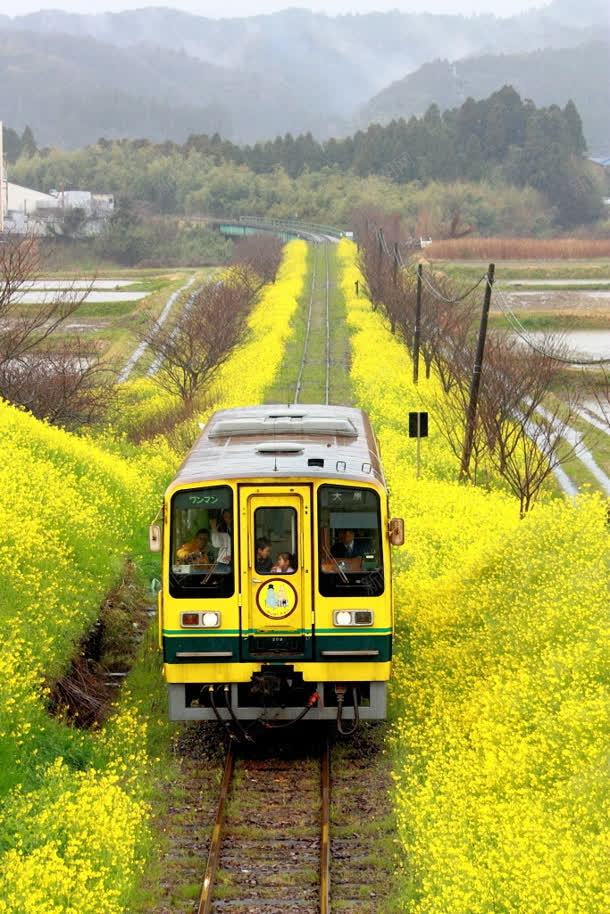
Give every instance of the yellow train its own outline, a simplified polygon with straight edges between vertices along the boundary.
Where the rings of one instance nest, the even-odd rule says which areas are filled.
[[[165,493],[163,525],[150,528],[151,549],[162,550],[162,586],[159,595],[159,632],[169,693],[169,713],[172,720],[217,719],[236,722],[258,720],[271,727],[299,720],[337,720],[340,729],[353,727],[360,719],[383,719],[386,715],[386,691],[392,656],[393,612],[390,545],[401,545],[405,537],[403,521],[389,518],[388,498],[378,447],[368,417],[356,408],[311,405],[271,406],[223,410],[213,415]]]

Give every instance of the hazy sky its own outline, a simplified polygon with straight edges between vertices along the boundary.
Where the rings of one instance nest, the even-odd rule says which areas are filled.
[[[11,16],[43,9],[61,9],[73,12],[90,13],[140,8],[146,6],[162,6],[173,7],[206,16],[217,17],[240,16],[271,12],[289,7],[297,7],[313,9],[330,15],[348,12],[367,12],[379,10],[398,9],[405,11],[449,12],[453,13],[494,12],[498,15],[509,15],[536,6],[547,5],[548,0],[385,0],[302,0],[296,3],[289,0],[227,0],[182,0],[173,4],[170,0],[153,3],[146,0],[41,0],[0,0],[0,12]]]

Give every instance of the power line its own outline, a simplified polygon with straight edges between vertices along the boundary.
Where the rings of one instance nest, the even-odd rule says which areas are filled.
[[[513,330],[531,349],[544,356],[559,363],[580,367],[590,367],[610,364],[610,358],[590,359],[577,359],[564,357],[548,351],[531,340],[525,327],[512,309],[509,303],[505,301],[503,293],[496,289],[496,300],[498,300],[501,309],[508,318]]]
[[[426,274],[422,272],[422,277],[425,284],[428,289],[434,297],[448,304],[456,304],[468,298],[479,286],[484,281],[490,281],[487,273],[483,274],[472,287],[462,294],[456,297],[448,298],[433,286]]]
[[[438,300],[448,304],[455,304],[464,300],[476,290],[481,283],[488,279],[487,273],[483,274],[472,287],[462,294],[453,298],[448,298],[441,293],[431,282],[422,269],[422,280],[431,294]],[[396,243],[393,253],[389,249],[382,229],[378,228],[377,233],[378,242],[383,253],[397,264],[401,269],[410,271],[417,274],[417,267],[413,264],[405,264],[400,251],[400,244]],[[403,247],[413,246],[414,242],[402,242]]]
[[[512,325],[514,332],[533,350],[546,357],[559,363],[579,367],[592,367],[610,364],[610,358],[590,359],[577,359],[560,356],[548,351],[531,340],[526,329],[509,304],[504,301],[503,294],[497,288],[495,297],[499,302],[501,310],[505,313]],[[445,296],[435,287],[422,268],[421,279],[429,292],[438,300],[448,304],[456,304],[466,299],[484,282],[489,283],[488,273],[483,274],[474,285],[461,295],[450,298]],[[400,268],[409,270],[417,275],[417,267],[413,264],[405,264],[397,243],[393,253],[389,249],[382,229],[377,228],[376,232],[379,245],[384,254],[395,262]],[[403,246],[409,245],[407,241]]]

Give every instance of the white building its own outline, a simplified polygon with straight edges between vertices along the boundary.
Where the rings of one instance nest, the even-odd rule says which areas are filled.
[[[47,234],[50,229],[61,224],[67,210],[82,209],[88,218],[82,234],[91,236],[99,233],[105,220],[111,215],[114,209],[114,194],[99,194],[81,190],[53,191],[45,193],[10,182],[5,180],[3,188],[3,202],[4,226],[6,230],[19,234],[31,233],[41,235]]]
[[[114,195],[110,194],[101,194],[80,190],[66,190],[58,192],[56,191],[51,191],[55,206],[65,209],[82,209],[89,215],[102,215],[111,213],[114,208]],[[42,206],[44,207],[48,204],[43,202]]]
[[[6,199],[5,212],[15,212],[25,215],[34,213],[39,208],[49,208],[57,206],[57,198],[49,194],[47,194],[6,181]]]

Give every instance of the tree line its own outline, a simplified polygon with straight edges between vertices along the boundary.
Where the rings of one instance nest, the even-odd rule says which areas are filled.
[[[354,200],[354,205],[375,203],[389,209],[392,195],[399,209],[433,185],[479,187],[485,199],[473,227],[482,234],[501,232],[528,234],[521,225],[511,232],[512,213],[502,222],[503,205],[494,205],[494,195],[530,198],[527,204],[533,233],[593,222],[603,216],[603,184],[592,165],[584,158],[585,144],[580,117],[575,105],[538,107],[507,86],[482,101],[467,100],[460,107],[441,113],[434,104],[420,118],[398,119],[385,126],[374,125],[347,138],[319,142],[309,133],[240,147],[216,134],[193,135],[184,143],[100,139],[95,146],[69,153],[49,149],[19,161],[12,171],[15,180],[47,191],[49,187],[82,185],[147,202],[156,213],[197,213],[235,215],[245,212],[324,220],[347,216],[347,201]],[[540,200],[530,199],[537,192]]]
[[[38,147],[31,127],[27,125],[20,135],[16,130],[3,124],[3,145],[5,158],[10,163],[14,163],[21,157],[30,158],[38,152]]]
[[[363,177],[375,174],[386,175],[398,183],[468,180],[475,181],[499,177],[516,186],[530,186],[546,194],[551,202],[558,207],[561,222],[566,226],[594,220],[602,214],[601,194],[589,165],[583,158],[586,148],[581,119],[574,103],[570,100],[563,109],[556,105],[537,108],[531,100],[523,101],[512,87],[506,86],[482,101],[467,99],[461,106],[441,113],[437,105],[431,105],[423,116],[394,120],[386,126],[375,124],[344,139],[333,139],[320,143],[309,134],[293,138],[291,134],[252,146],[238,147],[215,136],[190,137],[185,146],[246,165],[256,173],[267,173],[280,165],[292,177],[329,166],[337,166]]]
[[[408,263],[407,234],[399,218],[371,210],[359,213],[356,224],[360,268],[365,281],[365,292],[374,306],[386,316],[392,333],[402,337],[416,364],[421,356],[426,377],[434,371],[442,389],[442,397],[421,395],[438,430],[451,449],[462,477],[474,484],[485,480],[491,467],[518,498],[522,517],[529,511],[553,469],[572,457],[577,445],[565,445],[566,432],[579,413],[585,387],[566,377],[562,360],[569,354],[561,339],[548,334],[534,350],[513,335],[500,331],[488,332],[476,411],[469,413],[477,342],[478,320],[488,277],[483,275],[474,289],[459,290],[447,277],[425,266],[419,282],[414,260]],[[605,399],[602,385],[593,392],[601,410]],[[405,251],[405,265],[392,253]],[[471,433],[468,457],[465,461],[467,433]]]

